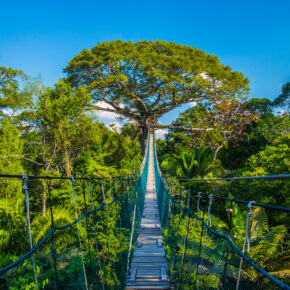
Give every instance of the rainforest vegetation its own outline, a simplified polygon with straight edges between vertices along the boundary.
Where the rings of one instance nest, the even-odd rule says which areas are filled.
[[[105,177],[128,176],[136,171],[141,163],[149,127],[154,125],[156,130],[169,129],[164,139],[157,141],[159,164],[164,175],[178,185],[198,191],[286,207],[290,205],[288,180],[209,182],[178,181],[174,178],[181,179],[288,174],[290,165],[289,160],[289,107],[290,83],[283,84],[281,94],[272,101],[265,96],[248,99],[249,81],[242,73],[233,72],[229,66],[222,65],[217,57],[192,47],[161,41],[148,41],[130,42],[115,41],[100,43],[91,50],[85,49],[72,59],[64,70],[66,78],[61,79],[52,87],[45,87],[39,80],[31,78],[20,70],[0,66],[0,174],[65,177]],[[250,234],[253,247],[249,256],[267,271],[284,281],[289,282],[289,218],[284,212],[256,209]],[[21,180],[0,178],[0,267],[5,267],[29,250],[25,212],[25,196],[22,191]],[[51,215],[54,214],[54,223],[59,226],[70,223],[75,219],[70,180],[61,183],[56,181],[29,180],[31,225],[33,244],[37,244],[51,229]],[[110,273],[112,267],[125,270],[119,259],[127,248],[130,227],[118,221],[124,212],[123,204],[115,205],[114,213],[104,212],[105,221],[90,225],[100,233],[98,256],[105,263],[98,284],[101,280],[110,288],[119,279]],[[232,235],[234,241],[241,249],[245,233],[244,229],[247,207],[217,202],[217,206],[213,208],[213,228],[227,232],[228,214],[225,208],[234,208]],[[81,260],[71,251],[59,256],[61,274],[69,276],[81,272]],[[123,125],[119,132],[114,126],[109,129],[96,117],[99,110],[117,113],[122,119]],[[26,263],[19,272],[7,278],[27,284],[26,290],[35,287],[30,263]],[[129,186],[118,180],[109,179],[103,184],[106,197],[111,200]],[[166,113],[183,104],[191,104],[172,124],[160,125],[157,120]],[[67,230],[59,238],[56,246],[58,253],[77,242],[76,231]],[[86,194],[77,196],[79,213],[87,211],[88,185],[77,182],[75,187]],[[53,261],[47,257],[50,246],[46,247],[36,264],[39,277],[43,269],[40,261],[47,264],[47,268],[53,267]],[[102,200],[100,183],[96,181],[93,185],[94,202],[99,205]],[[51,286],[48,279],[42,279],[42,287]],[[128,211],[133,212],[132,196],[128,203]],[[83,241],[85,249],[90,249],[90,242]],[[109,253],[107,246],[108,239],[112,243]],[[101,236],[105,227],[109,234]],[[87,264],[94,263],[87,255]],[[53,213],[48,209],[53,203]],[[8,286],[7,279],[2,284]],[[94,265],[89,270],[94,271]]]

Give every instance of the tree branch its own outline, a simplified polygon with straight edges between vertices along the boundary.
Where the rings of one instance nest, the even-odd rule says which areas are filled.
[[[142,99],[137,96],[133,91],[130,91],[125,83],[125,81],[120,81],[119,83],[121,84],[123,88],[126,92],[127,94],[131,95],[133,99],[134,99],[141,104],[143,108],[144,108],[146,112],[148,112],[148,108],[146,104],[142,101]]]
[[[0,158],[6,159],[10,157],[20,157],[30,162],[34,163],[38,165],[43,166],[44,164],[38,162],[25,157],[24,155],[3,155],[5,156],[0,156]]]
[[[121,108],[114,110],[116,109],[104,108],[100,107],[96,105],[92,105],[93,108],[97,110],[111,112],[116,114],[125,116],[131,119],[133,119],[137,121],[138,121],[138,117],[137,117],[134,115],[128,112]],[[108,104],[114,107],[112,103],[107,102],[109,101],[104,101]]]
[[[216,128],[195,128],[189,127],[178,125],[177,126],[171,125],[158,125],[157,124],[156,129],[162,129],[166,128],[173,129],[181,129],[186,131],[190,131],[205,132],[214,130]],[[232,132],[228,131],[220,131],[226,134],[230,134]]]

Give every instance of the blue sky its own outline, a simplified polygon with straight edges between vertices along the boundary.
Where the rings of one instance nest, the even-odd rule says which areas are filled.
[[[193,0],[165,1],[128,1],[124,0],[92,1],[30,1],[2,1],[0,8],[0,65],[21,69],[31,77],[40,77],[45,85],[50,86],[63,76],[62,70],[73,56],[77,54],[84,48],[91,48],[99,42],[117,39],[134,41],[141,40],[153,40],[160,39],[193,46],[220,57],[222,63],[229,65],[236,71],[240,71],[250,78],[251,84],[251,97],[267,97],[272,99],[280,94],[282,84],[290,80],[290,22],[289,18],[290,0],[262,1],[217,0],[197,1]],[[162,118],[162,123],[170,123],[183,108],[179,108]]]

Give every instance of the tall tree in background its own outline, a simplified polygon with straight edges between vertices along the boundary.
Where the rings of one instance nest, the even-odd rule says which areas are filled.
[[[273,106],[283,108],[289,112],[290,108],[290,82],[286,82],[282,87],[282,94],[279,95],[273,102]]]
[[[129,42],[117,41],[100,43],[90,50],[86,49],[72,59],[64,70],[68,75],[68,79],[73,86],[86,86],[92,95],[91,105],[96,109],[115,113],[136,121],[142,131],[139,138],[143,151],[149,125],[154,123],[162,115],[183,104],[195,101],[205,101],[232,100],[240,97],[248,92],[248,79],[241,73],[232,71],[230,67],[222,65],[217,57],[192,47],[158,40],[154,42],[150,41]]]
[[[35,115],[35,128],[39,133],[41,147],[37,146],[42,152],[38,155],[45,171],[48,172],[53,169],[58,172],[64,172],[68,177],[72,175],[73,162],[78,158],[79,154],[89,147],[89,144],[96,142],[98,137],[94,133],[95,126],[91,118],[84,114],[86,104],[90,98],[85,89],[85,88],[72,89],[68,83],[61,79],[56,85],[54,89],[47,88],[39,98]]]
[[[257,118],[257,114],[249,111],[244,104],[238,101],[231,101],[233,102],[224,101],[215,102],[215,101],[208,106],[200,104],[187,110],[183,113],[181,113],[178,119],[174,122],[172,126],[166,126],[172,129],[168,136],[168,139],[173,138],[177,138],[178,141],[189,149],[200,146],[204,146],[210,149],[214,152],[213,159],[215,162],[218,152],[230,142],[235,143],[245,136],[245,132],[247,125]],[[204,129],[202,130],[195,130],[196,127]]]
[[[31,104],[33,95],[38,89],[37,83],[35,83],[29,79],[27,75],[25,75],[22,71],[4,67],[5,66],[0,66],[0,116],[3,117],[11,114],[11,110],[12,111],[20,109],[23,110],[26,106]]]

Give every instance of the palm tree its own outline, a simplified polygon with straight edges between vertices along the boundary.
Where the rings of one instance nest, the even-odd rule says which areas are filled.
[[[222,167],[219,161],[213,161],[213,153],[204,147],[199,147],[192,151],[187,151],[187,149],[183,148],[180,154],[166,154],[161,166],[166,172],[175,177],[187,179],[194,178],[202,178],[211,173],[215,175],[220,175],[223,171]]]

